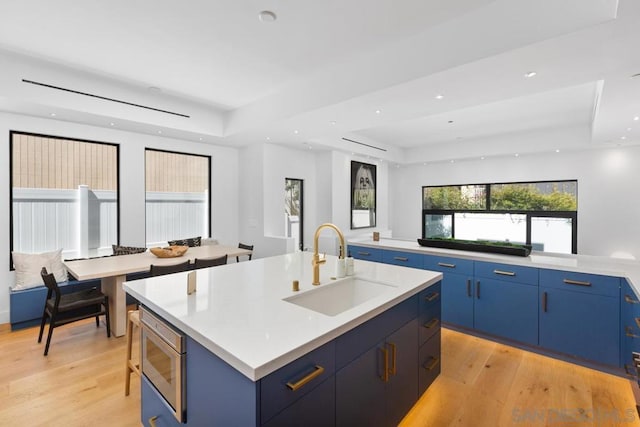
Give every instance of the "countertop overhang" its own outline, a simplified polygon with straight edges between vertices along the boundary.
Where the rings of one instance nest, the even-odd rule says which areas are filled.
[[[400,302],[422,291],[443,278],[441,273],[423,270],[355,260],[355,276],[372,281],[394,284],[387,292],[334,316],[328,316],[282,300],[291,296],[313,291],[332,282],[337,257],[327,256],[327,262],[320,267],[320,287],[312,286],[311,253],[300,252],[290,254],[197,270],[197,292],[187,296],[187,272],[133,281],[124,283],[125,291],[253,381],[257,380],[365,322]],[[292,292],[292,280],[299,280],[300,292]]]

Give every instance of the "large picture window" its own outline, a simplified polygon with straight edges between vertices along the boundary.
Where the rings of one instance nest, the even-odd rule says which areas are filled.
[[[534,250],[561,253],[577,253],[577,181],[556,181],[440,186],[423,186],[423,238],[451,238],[469,240],[507,241],[514,243],[531,244]]]
[[[118,244],[118,157],[119,147],[115,144],[12,131],[10,135],[11,201],[11,234],[10,243],[12,252],[37,253],[61,249],[63,258],[91,257],[111,254],[111,244]]]
[[[173,152],[150,149],[146,149],[145,154],[146,216],[146,236],[147,246],[166,246],[168,240],[185,239],[199,236],[208,237],[211,229],[210,208],[210,172],[211,158],[207,156]]]

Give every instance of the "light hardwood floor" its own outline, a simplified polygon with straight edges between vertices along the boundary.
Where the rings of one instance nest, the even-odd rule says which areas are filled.
[[[442,329],[442,373],[402,422],[401,427],[426,426],[430,427],[447,426],[640,426],[629,382],[621,378],[449,330]],[[10,332],[6,325],[0,325],[0,426],[140,426],[139,378],[132,376],[132,391],[130,397],[124,397],[125,338],[107,338],[104,326],[97,328],[91,319],[55,329],[49,356],[42,356],[43,344],[36,344],[38,328]]]

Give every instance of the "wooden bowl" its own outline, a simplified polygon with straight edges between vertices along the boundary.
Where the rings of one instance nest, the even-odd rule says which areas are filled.
[[[150,252],[159,258],[170,258],[179,257],[185,254],[188,250],[188,246],[170,246],[162,248],[158,247],[150,248]]]

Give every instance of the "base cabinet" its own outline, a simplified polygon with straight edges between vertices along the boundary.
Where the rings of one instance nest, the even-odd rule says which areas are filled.
[[[640,355],[640,301],[625,279],[622,284],[621,301],[621,352],[621,365],[628,376],[637,380],[639,379],[640,358],[636,354]]]

